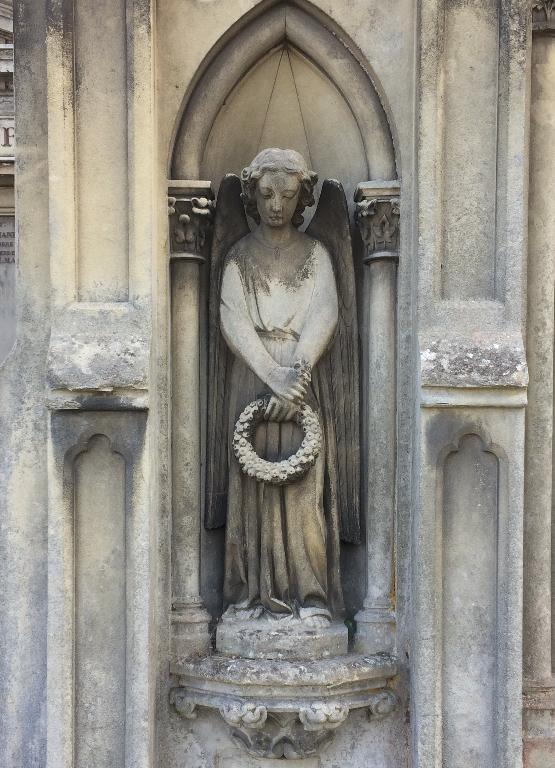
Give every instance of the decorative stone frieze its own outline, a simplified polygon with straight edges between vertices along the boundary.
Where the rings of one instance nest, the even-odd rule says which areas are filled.
[[[398,707],[398,697],[386,684],[397,672],[395,659],[387,654],[377,654],[373,656],[354,655],[317,661],[292,662],[242,659],[214,656],[173,665],[172,672],[178,675],[182,687],[172,689],[169,700],[184,719],[196,719],[198,706],[217,710],[230,729],[232,737],[253,756],[274,759],[301,759],[316,754],[320,747],[331,739],[335,730],[345,723],[351,711],[366,708],[369,718],[384,717]]]
[[[168,189],[168,213],[170,221],[170,250],[172,258],[197,258],[204,262],[203,250],[209,238],[212,225],[215,205],[210,183],[205,181],[186,181],[179,182],[172,181]]]

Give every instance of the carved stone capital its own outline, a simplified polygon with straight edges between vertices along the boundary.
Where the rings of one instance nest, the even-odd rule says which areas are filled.
[[[532,0],[532,28],[534,32],[549,31],[555,31],[555,11],[554,13],[555,0]]]
[[[168,193],[168,212],[169,218],[170,252],[171,258],[185,258],[203,261],[206,247],[209,243],[212,228],[215,205],[214,196],[209,181],[174,181],[169,182]]]
[[[364,264],[377,259],[398,259],[399,236],[400,198],[400,186],[398,181],[372,181],[359,183],[355,195],[356,208],[355,213],[355,221],[359,229],[365,248]]]

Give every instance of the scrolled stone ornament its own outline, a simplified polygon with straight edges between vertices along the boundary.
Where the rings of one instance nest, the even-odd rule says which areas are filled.
[[[307,707],[301,708],[299,712],[299,718],[305,730],[310,731],[332,730],[340,726],[347,718],[349,714],[349,707],[340,703],[326,702],[316,702]]]
[[[318,417],[308,404],[301,405],[294,419],[305,434],[297,452],[287,459],[276,462],[271,462],[258,456],[252,444],[257,423],[262,422],[270,397],[264,397],[251,402],[242,412],[235,426],[233,438],[233,450],[243,472],[257,481],[277,485],[290,484],[302,478],[315,463],[322,447],[322,431]]]
[[[233,727],[242,727],[257,730],[263,727],[267,719],[268,713],[266,707],[249,702],[243,703],[239,702],[235,704],[229,704],[223,705],[220,709],[220,713],[227,724]]]
[[[394,711],[399,704],[399,700],[395,693],[389,689],[385,689],[376,693],[369,705],[368,710],[369,717],[374,719],[384,717]]]

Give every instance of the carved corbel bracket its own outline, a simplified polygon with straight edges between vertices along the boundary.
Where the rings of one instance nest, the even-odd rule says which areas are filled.
[[[555,30],[555,14],[554,12],[555,0],[532,0],[532,28],[534,32],[540,32],[544,31],[549,32]]]
[[[182,687],[171,689],[170,702],[184,719],[196,719],[198,706],[216,710],[229,727],[233,739],[253,756],[274,759],[301,759],[315,755],[355,709],[365,709],[371,719],[382,718],[394,711],[399,702],[395,693],[386,686],[397,670],[395,659],[387,654],[377,654],[373,656],[352,655],[319,661],[279,662],[267,660],[233,659],[221,656],[213,656],[181,663],[172,667],[172,672],[178,675]]]
[[[361,183],[357,187],[355,198],[356,205],[355,214],[355,220],[365,247],[365,256],[363,260],[365,264],[378,259],[389,259],[398,260],[399,238],[400,198],[400,184],[396,181],[370,181]]]
[[[170,252],[171,258],[186,258],[201,261],[205,260],[205,249],[209,243],[213,223],[215,203],[210,181],[174,181],[169,182],[168,193],[168,212],[169,218]]]

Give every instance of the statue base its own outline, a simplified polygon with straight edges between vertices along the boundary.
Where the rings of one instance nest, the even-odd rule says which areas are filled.
[[[343,623],[333,623],[323,627],[311,627],[298,618],[290,617],[279,619],[268,617],[262,617],[254,620],[225,619],[218,625],[216,635],[216,651],[223,656],[250,659],[287,660],[316,660],[346,655],[348,651],[348,629]]]
[[[350,655],[321,660],[286,661],[238,659],[215,655],[199,659],[189,659],[170,666],[171,671],[178,679],[178,686],[172,689],[170,699],[178,713],[186,719],[195,719],[203,708],[218,711],[229,728],[233,740],[251,755],[258,758],[299,760],[314,756],[327,743],[353,710],[366,709],[370,718],[381,718],[390,714],[398,705],[398,698],[388,685],[398,673],[396,659],[384,653],[368,656]]]

